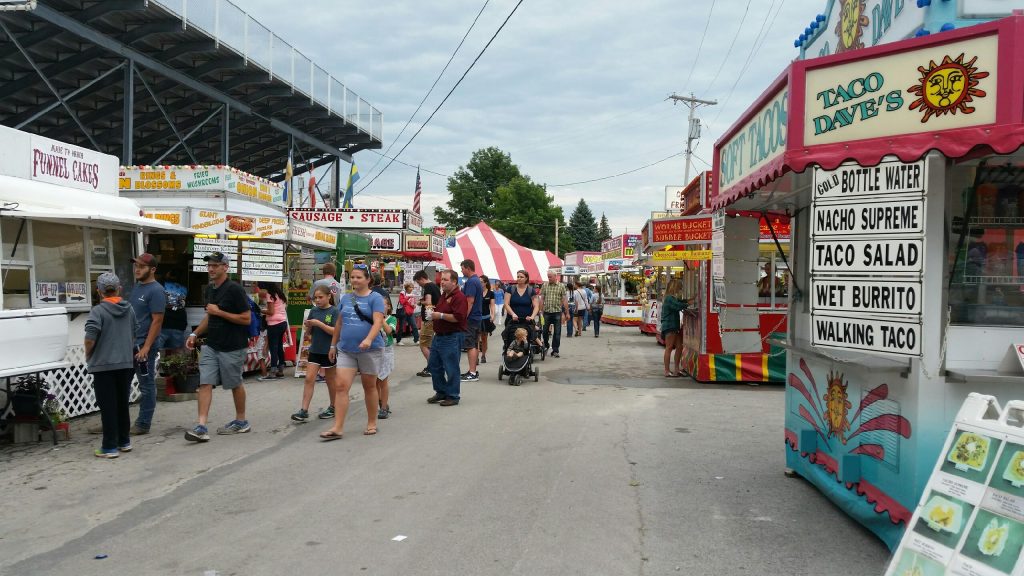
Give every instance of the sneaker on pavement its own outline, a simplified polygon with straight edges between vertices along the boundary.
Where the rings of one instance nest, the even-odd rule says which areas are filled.
[[[432,375],[429,370],[428,368],[425,368],[421,371],[416,373],[418,374],[415,375],[422,377],[431,377]]]
[[[309,419],[309,415],[307,410],[301,409],[295,413],[291,415],[291,420],[298,422],[307,422]]]
[[[445,399],[444,395],[440,393],[436,393],[436,394],[429,398],[427,400],[428,403],[433,404],[439,403]]]
[[[259,381],[266,381],[275,380],[279,378],[275,375],[273,374],[270,374],[266,375],[262,375],[255,378]]]
[[[97,457],[102,458],[111,459],[119,457],[120,452],[117,448],[109,449],[104,449],[100,448],[95,450],[94,455]]]
[[[196,425],[194,428],[185,432],[185,439],[189,441],[200,442],[206,442],[210,440],[207,427],[203,425]]]
[[[478,372],[467,372],[461,376],[461,381],[466,382],[471,382],[479,380],[479,376]]]
[[[486,356],[485,354],[481,354],[480,357],[479,362],[482,363],[487,363]]]
[[[148,427],[144,428],[137,424],[134,424],[130,430],[130,434],[133,436],[146,435],[150,433],[150,428]]]
[[[559,353],[557,352],[552,352],[550,355],[557,358],[560,357]]]
[[[133,446],[130,441],[126,444],[121,446],[119,446],[117,450],[120,452],[130,452],[133,450]]]
[[[324,382],[326,381],[323,375],[318,375],[316,379],[316,382],[321,383],[319,382]]]
[[[335,411],[334,406],[329,406],[322,410],[318,415],[318,419],[331,419],[335,417]]]
[[[250,432],[251,428],[247,420],[233,420],[224,426],[217,429],[217,434],[222,435],[230,435]]]
[[[383,408],[383,407],[378,410],[378,419],[387,419],[389,416],[391,412],[390,408]]]

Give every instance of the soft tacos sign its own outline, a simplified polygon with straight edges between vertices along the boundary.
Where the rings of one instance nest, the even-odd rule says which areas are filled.
[[[784,152],[786,148],[786,135],[789,95],[788,86],[785,86],[772,98],[731,138],[723,143],[720,148],[719,190],[726,190]]]

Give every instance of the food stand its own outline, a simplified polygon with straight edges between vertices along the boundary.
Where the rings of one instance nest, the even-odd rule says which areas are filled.
[[[161,280],[172,269],[187,290],[186,309],[190,326],[198,325],[205,313],[203,300],[208,279],[204,256],[216,250],[232,255],[233,273],[251,295],[256,293],[255,282],[278,282],[287,295],[290,283],[304,284],[314,278],[303,279],[287,254],[332,250],[337,244],[337,233],[332,230],[286,217],[283,186],[221,164],[190,166],[127,166],[120,169],[119,186],[123,194],[134,198],[144,206],[145,217],[155,220],[174,223],[190,230],[190,236],[150,235],[145,249],[159,258],[158,274]],[[263,353],[263,340],[252,337],[244,368],[248,371],[257,370]],[[285,336],[285,358],[293,361],[294,345],[290,329]],[[289,323],[309,304],[305,300],[301,305],[289,308]]]
[[[174,224],[142,218],[138,203],[118,194],[117,157],[21,131],[0,126],[0,281],[0,310],[14,311],[4,315],[5,325],[25,329],[17,346],[5,346],[0,368],[13,368],[22,362],[4,354],[20,354],[20,346],[37,345],[57,330],[38,319],[52,314],[49,310],[60,310],[61,318],[53,318],[66,338],[60,365],[67,366],[48,372],[45,378],[67,416],[75,416],[96,411],[91,377],[85,368],[84,329],[87,313],[98,300],[94,287],[99,274],[113,271],[121,280],[124,293],[129,293],[135,281],[130,259],[140,252],[144,233],[161,232],[180,234],[187,232]]]
[[[785,435],[787,467],[819,488],[830,499],[893,548],[898,543],[921,496],[957,410],[970,392],[1017,398],[1024,382],[1013,344],[1024,343],[1024,297],[1020,259],[1024,242],[1024,152],[1024,16],[1016,15],[998,21],[791,64],[715,145],[716,190],[710,199],[711,209],[759,210],[793,215],[789,336],[779,342],[788,350]]]
[[[602,260],[597,270],[597,283],[604,297],[605,305],[601,322],[622,326],[639,326],[642,321],[642,310],[639,294],[643,284],[643,269],[632,265],[636,258],[641,237],[637,234],[623,234],[602,242]]]

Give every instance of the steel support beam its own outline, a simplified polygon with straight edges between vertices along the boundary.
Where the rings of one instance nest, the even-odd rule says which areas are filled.
[[[9,29],[4,21],[0,19],[0,27],[23,55],[32,67],[42,78],[50,90],[63,106],[88,139],[92,145],[94,150],[102,150],[96,142],[92,136],[74,111],[39,68],[35,63],[31,56],[22,46],[18,40]]]
[[[218,109],[208,116],[198,125],[185,135],[180,141],[180,145],[184,145],[184,142],[204,125],[215,117],[221,111]],[[174,151],[179,146],[178,142],[151,163],[153,165],[158,165],[162,159]],[[188,153],[191,157],[191,152]]]
[[[123,99],[123,107],[124,107],[122,124],[123,134],[121,164],[129,166],[133,164],[134,100],[135,87],[134,82],[135,69],[132,60],[126,60],[125,65]]]
[[[185,140],[178,131],[173,118],[166,112],[157,95],[150,87],[142,74],[136,71],[139,79],[142,83],[144,87],[149,93],[154,102],[166,120],[170,128],[192,160],[194,164],[200,164],[193,153],[190,147],[186,144]]]
[[[226,166],[230,165],[230,104],[225,104],[223,108],[222,121],[222,133],[221,150],[222,164]]]
[[[292,126],[273,118],[266,117],[258,113],[250,106],[200,81],[106,35],[44,4],[40,4],[34,12],[35,16],[60,27],[90,42],[107,49],[124,58],[132,59],[137,65],[151,70],[208,97],[230,106],[241,113],[263,118],[275,129],[310,145],[327,154],[336,154],[347,162],[352,160],[349,154]]]
[[[333,188],[331,196],[334,203],[334,208],[341,208],[341,197],[340,193],[341,189],[341,158],[334,156],[335,162],[333,168]]]
[[[34,121],[61,105],[59,101],[50,104],[39,110],[10,120],[9,121],[16,129],[20,129]],[[89,82],[70,93],[64,99],[69,100],[87,91],[92,87],[103,80],[122,67],[123,63],[117,65]]]

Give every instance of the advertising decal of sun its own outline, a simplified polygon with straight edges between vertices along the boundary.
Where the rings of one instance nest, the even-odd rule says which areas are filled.
[[[836,53],[865,48],[862,39],[863,31],[868,25],[870,21],[866,14],[866,0],[840,0],[840,15],[835,30],[838,39],[836,49]]]
[[[834,373],[830,371],[827,377],[827,388],[823,396],[825,413],[825,421],[829,437],[837,437],[843,445],[847,443],[846,434],[850,428],[850,422],[848,418],[849,409],[853,406],[848,400],[847,391],[847,385],[844,381],[841,373]]]
[[[986,92],[976,88],[980,79],[988,77],[988,72],[980,71],[975,67],[976,57],[965,63],[965,54],[961,53],[955,60],[946,55],[940,64],[930,61],[928,67],[919,66],[918,70],[921,74],[919,82],[906,90],[918,97],[909,106],[910,110],[921,109],[923,116],[920,121],[925,124],[933,116],[941,116],[948,113],[954,115],[959,111],[966,115],[975,112],[975,107],[968,106],[974,97],[981,98],[986,97]]]

